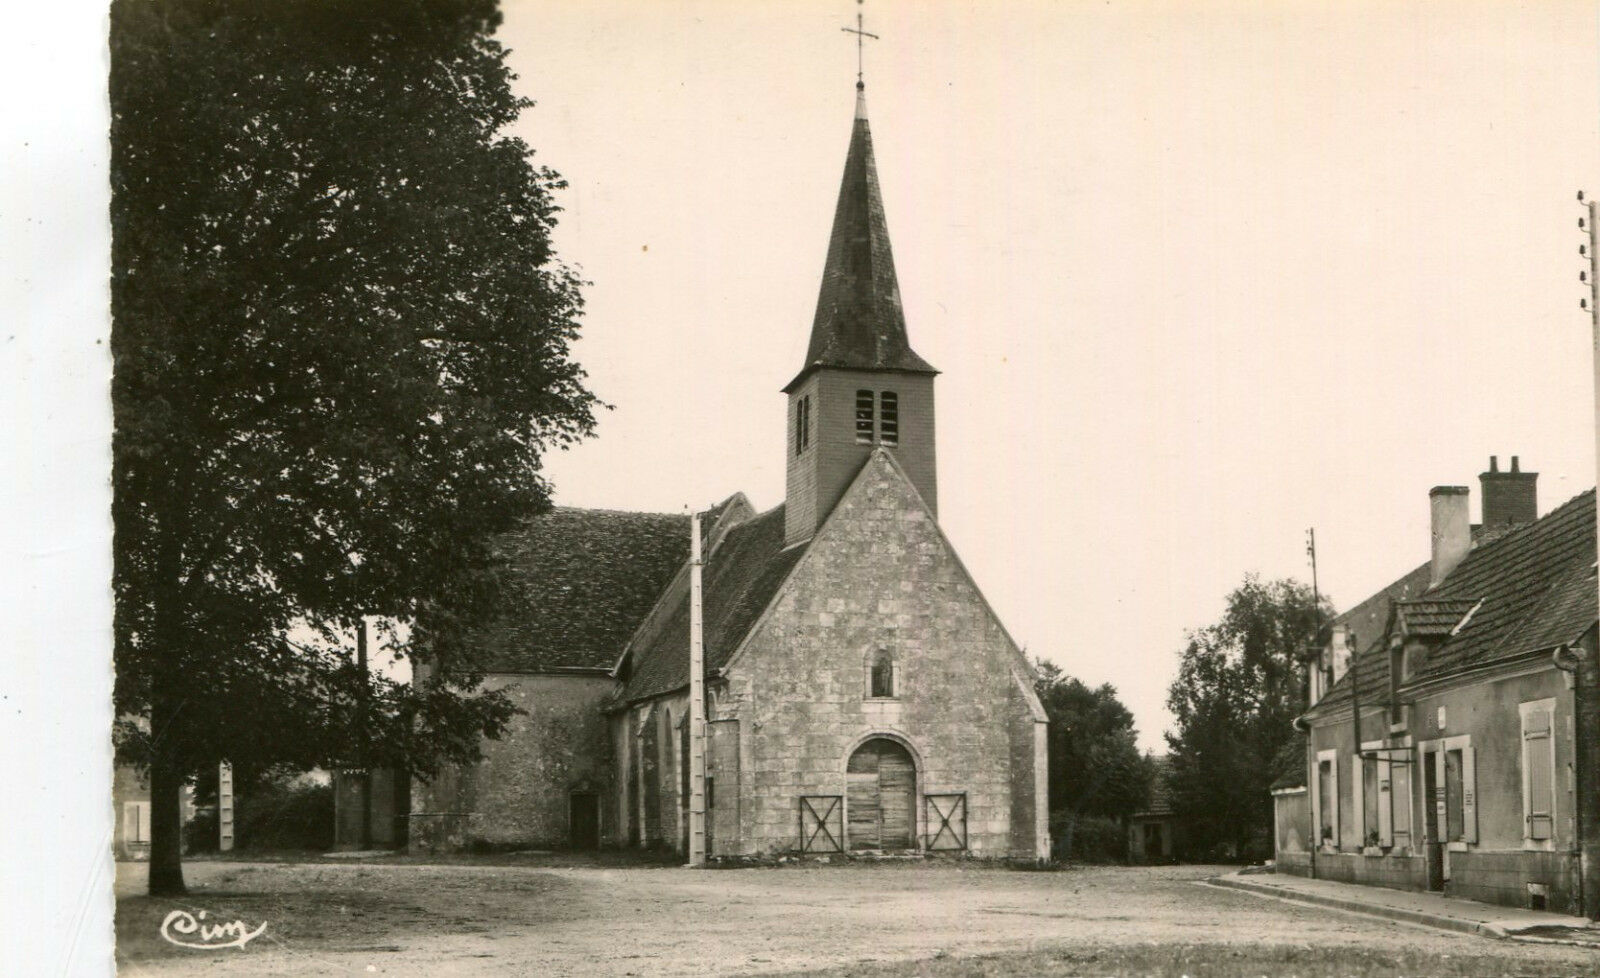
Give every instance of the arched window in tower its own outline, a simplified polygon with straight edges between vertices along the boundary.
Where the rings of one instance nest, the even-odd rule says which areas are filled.
[[[893,656],[889,651],[879,649],[871,659],[869,682],[869,695],[873,698],[891,698],[895,696],[895,681]]]
[[[874,392],[870,390],[858,389],[856,393],[855,426],[856,442],[863,444],[869,444],[873,442],[875,433],[874,402]]]
[[[896,391],[882,391],[879,400],[879,433],[882,444],[895,447],[898,443],[898,403]]]

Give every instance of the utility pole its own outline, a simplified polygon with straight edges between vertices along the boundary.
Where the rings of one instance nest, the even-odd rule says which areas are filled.
[[[360,848],[369,851],[372,846],[371,826],[373,781],[371,768],[370,741],[368,726],[370,717],[370,685],[369,678],[367,621],[364,615],[357,619],[357,664],[359,676],[358,697],[358,762],[362,768],[360,778],[362,801],[361,809]]]
[[[690,520],[691,542],[690,586],[690,712],[687,734],[690,739],[689,868],[703,868],[706,862],[705,803],[705,728],[706,722],[704,675],[701,524],[699,514],[693,513]]]
[[[1583,915],[1600,920],[1600,667],[1595,649],[1583,647],[1582,641],[1570,651],[1576,652],[1576,665],[1572,670],[1574,723],[1574,763],[1576,771],[1575,814],[1576,840],[1579,850],[1579,882]],[[1600,218],[1600,209],[1579,190],[1577,198],[1585,213],[1577,220],[1586,240],[1578,247],[1587,267],[1578,276],[1587,285],[1587,294],[1579,304],[1590,313],[1592,350],[1594,431],[1597,466],[1600,465],[1600,229],[1595,225]],[[1600,535],[1600,507],[1597,507],[1597,535]]]

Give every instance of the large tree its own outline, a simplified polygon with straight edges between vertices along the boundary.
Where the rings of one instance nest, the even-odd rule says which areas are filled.
[[[1264,582],[1252,574],[1228,596],[1226,609],[1220,621],[1189,633],[1176,678],[1169,690],[1168,705],[1177,722],[1167,736],[1171,757],[1171,786],[1177,811],[1186,818],[1189,844],[1198,851],[1231,848],[1236,854],[1249,852],[1269,837],[1272,817],[1270,785],[1277,776],[1283,747],[1299,737],[1291,724],[1306,706],[1304,652],[1333,610],[1324,602],[1319,606],[1311,588],[1291,579]]]
[[[113,355],[116,703],[123,756],[149,764],[152,804],[151,893],[182,892],[179,797],[184,780],[216,762],[315,764],[346,757],[352,740],[371,740],[376,758],[403,758],[417,770],[474,757],[480,736],[496,734],[512,710],[505,698],[485,693],[449,638],[492,594],[487,539],[549,505],[539,470],[542,453],[588,434],[595,403],[569,353],[581,309],[580,282],[550,249],[558,175],[534,165],[529,147],[505,131],[529,103],[511,92],[495,0],[115,0],[112,10]],[[363,725],[351,707],[370,686],[331,642],[295,638],[308,629],[332,635],[370,614],[406,617],[430,637],[438,681],[411,687],[373,682]]]
[[[1137,749],[1133,714],[1118,699],[1115,688],[1106,683],[1094,688],[1063,673],[1055,664],[1040,659],[1035,662],[1035,688],[1049,720],[1049,795],[1053,815],[1062,816],[1068,837],[1061,840],[1061,850],[1071,853],[1071,829],[1077,818],[1088,814],[1124,820],[1146,800],[1150,775],[1149,766]]]

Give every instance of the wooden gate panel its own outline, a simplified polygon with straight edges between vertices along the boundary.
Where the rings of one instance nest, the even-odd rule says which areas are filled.
[[[801,796],[799,800],[799,836],[801,852],[844,852],[843,815],[843,799],[840,795],[827,796]]]
[[[925,807],[926,847],[930,850],[966,850],[967,844],[966,793],[951,793],[947,794],[932,794],[924,796]]]

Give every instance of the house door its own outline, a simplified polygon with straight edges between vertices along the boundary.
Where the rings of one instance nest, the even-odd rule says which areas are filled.
[[[1436,763],[1439,753],[1423,751],[1418,755],[1422,760],[1424,779],[1423,810],[1423,827],[1428,888],[1433,891],[1443,891],[1447,872],[1445,862],[1447,858],[1439,826],[1440,816],[1444,803],[1444,795]]]
[[[1161,823],[1150,822],[1143,825],[1144,837],[1143,852],[1145,861],[1152,862],[1165,859],[1168,855],[1162,843],[1163,839],[1162,827]]]
[[[915,765],[908,751],[897,742],[884,738],[876,738],[863,743],[849,759],[847,766],[847,831],[850,849],[906,849],[915,846]]]
[[[599,817],[598,794],[592,791],[573,791],[570,796],[570,843],[574,849],[591,850],[599,848]]]

